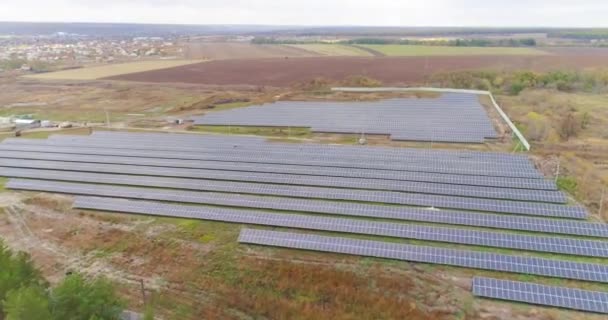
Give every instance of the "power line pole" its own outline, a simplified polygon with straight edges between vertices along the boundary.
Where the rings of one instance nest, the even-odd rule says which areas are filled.
[[[106,126],[109,128],[111,125],[110,120],[110,116],[108,111],[106,111],[108,110],[104,108],[104,110],[106,117]]]
[[[606,191],[606,187],[603,187],[602,190],[601,197],[599,205],[599,216],[602,217],[603,211],[603,206],[605,198]]]
[[[555,177],[555,181],[557,184],[558,178],[559,180],[560,169],[561,159],[558,155],[558,160],[556,172]]]

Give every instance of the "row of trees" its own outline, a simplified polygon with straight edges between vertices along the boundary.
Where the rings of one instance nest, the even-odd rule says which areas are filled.
[[[40,271],[36,269],[28,254],[21,252],[16,253],[11,250],[0,240],[0,320],[106,320],[118,319],[125,305],[110,282],[101,278],[92,280],[88,280],[79,274],[68,275],[60,283],[53,287],[44,279]]]
[[[594,70],[592,71],[553,71],[542,73],[530,71],[507,72],[489,71],[453,72],[440,74],[432,76],[429,80],[435,85],[446,87],[486,90],[515,95],[526,89],[539,88],[554,89],[565,92],[572,91],[578,91],[599,93],[608,91],[608,70]]]
[[[532,38],[522,39],[465,39],[443,40],[415,40],[384,38],[357,38],[338,42],[338,44],[357,45],[389,45],[393,44],[400,45],[422,45],[445,46],[472,47],[523,47],[536,46],[536,40]],[[278,39],[270,37],[257,37],[252,40],[252,44],[300,44],[325,43],[317,41],[303,41],[292,39]]]

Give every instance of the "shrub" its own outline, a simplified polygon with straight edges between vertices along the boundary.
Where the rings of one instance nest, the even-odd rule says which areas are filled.
[[[559,129],[559,133],[562,139],[567,140],[572,137],[577,136],[579,132],[581,127],[575,117],[573,113],[569,113],[567,116],[562,119]]]
[[[78,274],[74,274],[67,277],[52,291],[51,298],[51,308],[56,319],[63,319],[86,320],[93,318],[100,319],[118,319],[123,309],[124,304],[117,296],[113,287],[110,282],[102,278],[96,279],[92,281],[86,281],[82,275]]]
[[[6,316],[5,320],[47,320],[52,318],[49,308],[48,298],[45,291],[39,287],[27,286],[14,290],[10,290],[3,305]]]

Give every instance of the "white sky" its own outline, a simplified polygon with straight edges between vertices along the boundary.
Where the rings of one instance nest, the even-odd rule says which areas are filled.
[[[458,1],[442,0],[423,0],[419,1],[397,0],[186,0],[0,0],[0,21],[61,22],[120,22],[188,24],[253,24],[276,25],[354,25],[377,26],[556,26],[579,27],[608,27],[608,0],[462,0]]]

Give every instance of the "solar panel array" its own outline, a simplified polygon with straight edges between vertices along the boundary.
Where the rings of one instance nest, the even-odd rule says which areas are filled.
[[[13,178],[5,185],[11,189],[53,192],[79,195],[74,205],[78,208],[130,213],[180,217],[287,228],[430,241],[433,246],[421,246],[305,234],[244,229],[239,240],[244,243],[332,252],[589,281],[608,282],[608,265],[596,264],[441,248],[441,243],[522,251],[593,257],[593,262],[608,257],[608,241],[599,238],[608,238],[608,224],[583,221],[588,213],[582,206],[567,204],[567,199],[552,180],[545,179],[523,155],[467,151],[430,150],[378,147],[272,143],[256,137],[214,136],[96,132],[90,136],[53,136],[46,140],[7,139],[0,144],[0,175]],[[524,234],[512,231],[534,232],[543,234]]]
[[[26,179],[11,179],[5,186],[10,189],[38,191],[119,198],[165,201],[181,203],[203,204],[253,208],[325,214],[426,222],[445,224],[481,227],[573,235],[608,238],[608,224],[566,220],[562,219],[544,219],[538,218],[475,213],[468,212],[407,207],[345,202],[331,202],[322,200],[287,198],[213,192],[201,192],[178,190],[169,190],[76,183]]]
[[[348,238],[323,236],[308,234],[249,229],[242,229],[238,241],[242,243],[336,253],[418,262],[509,272],[606,283],[608,279],[608,265],[572,262],[540,258],[451,249],[365,240]]]
[[[563,193],[555,191],[538,190],[532,193],[524,189],[516,189],[470,186],[466,188],[456,185],[428,183],[422,182],[408,182],[388,180],[378,180],[358,178],[312,176],[270,173],[258,173],[238,172],[198,169],[162,168],[147,166],[116,165],[112,164],[69,163],[50,161],[15,159],[0,159],[0,167],[30,168],[92,172],[103,173],[114,173],[138,175],[189,178],[232,181],[239,181],[294,185],[330,187],[375,190],[397,191],[414,193],[455,196],[465,196],[479,198],[531,201],[555,203],[566,203],[566,199]]]
[[[97,198],[93,197],[77,197],[73,207],[79,208],[155,215],[231,222],[335,232],[393,237],[451,243],[515,249],[534,251],[597,257],[608,257],[608,242],[600,241],[522,235],[493,232],[415,225],[313,216],[295,214],[263,213],[250,210],[214,208],[202,208],[190,206],[164,204],[155,202]]]
[[[254,163],[231,161],[211,161],[130,157],[114,156],[49,153],[44,153],[29,151],[4,151],[0,154],[0,158],[15,159],[47,160],[74,163],[82,162],[87,163],[126,164],[128,165],[177,168],[220,170],[239,172],[253,172],[276,173],[295,174],[307,176],[344,177],[387,180],[429,182],[441,184],[446,184],[472,186],[483,186],[505,188],[548,190],[556,190],[556,185],[551,181],[541,179],[481,176],[402,171],[398,171],[354,168],[345,168],[293,165]]]
[[[3,175],[8,177],[83,182],[101,184],[142,186],[175,189],[210,191],[264,195],[272,195],[288,197],[371,202],[431,207],[458,209],[515,214],[544,216],[579,219],[584,219],[588,212],[581,206],[569,206],[547,203],[523,202],[502,200],[469,198],[386,191],[350,189],[265,184],[241,182],[145,176],[133,176],[122,174],[104,174],[81,172],[0,167]]]
[[[558,307],[591,312],[608,314],[608,292],[600,292],[561,287],[543,285],[523,282],[502,280],[482,277],[474,277],[472,291],[475,296],[528,303],[549,306]]]
[[[383,134],[390,135],[392,140],[427,141],[469,143],[483,143],[486,138],[498,138],[497,134],[484,108],[480,103],[476,94],[444,93],[439,98],[396,99],[368,102],[308,102],[286,101],[209,113],[203,116],[193,117],[196,125],[227,125],[293,127],[310,127],[313,132]]]

